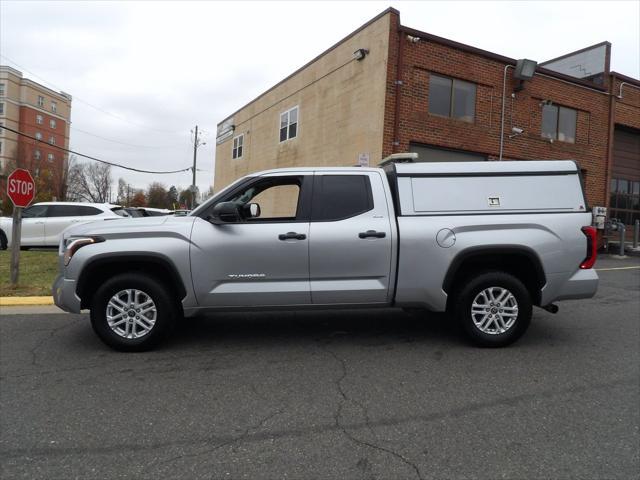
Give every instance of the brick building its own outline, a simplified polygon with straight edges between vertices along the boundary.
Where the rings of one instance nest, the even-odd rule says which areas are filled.
[[[0,128],[0,183],[3,208],[7,201],[4,181],[7,174],[17,166],[30,170],[36,181],[37,200],[63,199],[65,194],[68,157],[65,153],[53,145],[69,149],[69,134],[71,103],[71,96],[62,92],[56,92],[22,76],[22,73],[8,66],[0,66],[0,125],[22,132],[41,141],[32,140]]]
[[[640,217],[640,81],[609,70],[611,46],[607,41],[536,65],[534,75],[525,80],[515,78],[517,60],[402,26],[399,11],[389,8],[220,123],[217,134],[215,191],[241,176],[260,169],[296,166],[333,166],[378,163],[380,159],[394,152],[416,151],[421,161],[576,159],[583,171],[589,204],[611,207],[611,214],[629,223]]]

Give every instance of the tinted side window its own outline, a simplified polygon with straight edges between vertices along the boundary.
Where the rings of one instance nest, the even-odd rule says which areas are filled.
[[[49,208],[48,217],[69,217],[97,215],[102,212],[100,210],[93,207],[77,205],[51,205]]]
[[[315,179],[312,209],[312,221],[332,221],[344,219],[361,214],[374,208],[369,178],[363,175],[318,175]]]
[[[98,215],[102,213],[102,211],[94,207],[86,206],[77,206],[78,211],[77,211],[76,215],[81,216],[89,216]]]
[[[28,218],[45,217],[47,210],[47,205],[35,205],[25,209],[22,214],[22,218]]]

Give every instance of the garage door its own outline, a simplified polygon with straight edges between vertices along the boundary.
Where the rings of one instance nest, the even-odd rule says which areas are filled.
[[[618,218],[628,225],[633,224],[636,219],[640,219],[640,131],[624,128],[616,128],[614,134],[613,158],[609,217]]]

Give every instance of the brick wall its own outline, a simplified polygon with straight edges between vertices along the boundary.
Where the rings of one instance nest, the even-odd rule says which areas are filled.
[[[481,153],[492,159],[497,159],[499,154],[502,86],[505,62],[429,40],[421,40],[417,43],[409,42],[405,33],[399,32],[392,22],[391,31],[383,144],[383,156],[400,151],[408,151],[412,142],[446,148]],[[556,79],[537,75],[512,97],[516,80],[512,79],[513,69],[508,68],[505,113],[505,134],[503,159],[575,159],[586,172],[586,187],[589,204],[594,205],[605,205],[609,126],[609,95]],[[429,80],[431,72],[476,84],[475,118],[472,123],[433,115],[428,112]],[[542,100],[549,100],[556,104],[577,110],[577,126],[575,144],[556,140],[552,143],[541,137]],[[394,136],[396,91],[400,89],[399,120]],[[513,126],[525,129],[524,134],[511,139],[507,137]],[[398,58],[401,51],[400,88],[396,87]],[[391,17],[399,26],[399,16]]]

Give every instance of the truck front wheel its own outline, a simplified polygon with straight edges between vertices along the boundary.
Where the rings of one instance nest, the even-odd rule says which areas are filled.
[[[470,279],[460,287],[455,298],[455,316],[470,340],[478,346],[489,347],[502,347],[510,344],[522,336],[530,324],[532,313],[532,304],[530,294],[522,282],[516,277],[505,272],[495,271],[479,273]]]
[[[110,278],[96,291],[91,303],[91,321],[94,331],[103,342],[114,349],[122,351],[143,351],[151,349],[167,336],[176,319],[178,310],[170,292],[165,285],[151,277],[136,273],[123,273]]]

